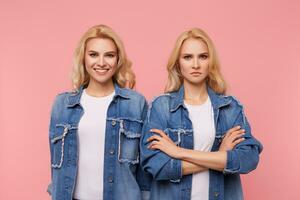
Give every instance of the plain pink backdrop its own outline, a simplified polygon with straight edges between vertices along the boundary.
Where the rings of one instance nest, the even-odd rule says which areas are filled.
[[[300,179],[299,171],[300,159],[299,153],[300,129],[299,101],[300,97],[300,61],[299,57],[300,47],[300,1],[253,0],[249,1],[232,0],[222,1],[153,1],[149,2],[143,1],[84,1],[80,2],[68,1],[21,1],[0,1],[0,123],[0,200],[15,200],[19,199],[38,200],[49,199],[46,188],[50,180],[50,163],[48,141],[48,129],[50,109],[55,95],[59,92],[70,89],[71,85],[70,78],[73,51],[80,37],[90,26],[102,23],[111,26],[123,39],[137,77],[137,89],[149,99],[162,92],[167,75],[165,68],[167,60],[177,37],[183,31],[192,27],[200,27],[206,30],[215,42],[221,61],[223,74],[230,85],[229,93],[235,95],[243,102],[255,136],[263,143],[264,147],[259,167],[250,174],[242,176],[245,195],[245,199],[262,200],[268,199],[285,200],[293,200],[300,199],[299,187]]]

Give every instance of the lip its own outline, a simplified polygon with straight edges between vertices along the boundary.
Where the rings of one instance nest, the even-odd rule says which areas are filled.
[[[92,69],[98,74],[100,75],[104,75],[111,69],[109,68],[99,68],[96,67]]]
[[[193,75],[201,75],[203,73],[197,72],[193,72],[189,74]]]

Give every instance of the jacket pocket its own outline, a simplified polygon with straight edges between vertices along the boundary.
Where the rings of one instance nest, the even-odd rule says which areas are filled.
[[[139,145],[141,134],[142,126],[142,122],[137,121],[125,120],[120,120],[119,136],[118,153],[118,161],[122,163],[127,162],[133,164],[139,163]]]
[[[77,126],[75,126],[68,124],[56,124],[55,128],[54,133],[50,135],[50,140],[51,160],[51,167],[54,168],[58,169],[62,167],[65,155],[65,147],[67,136],[70,132],[71,130],[76,129],[77,129]]]
[[[191,136],[192,130],[179,128],[168,128],[163,131],[172,139],[172,141],[178,146],[182,146],[182,142],[184,139],[184,137],[188,137]]]

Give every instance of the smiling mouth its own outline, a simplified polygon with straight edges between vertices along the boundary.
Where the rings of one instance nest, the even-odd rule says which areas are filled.
[[[110,70],[110,68],[100,68],[94,67],[93,70],[95,71],[99,74],[104,74]]]

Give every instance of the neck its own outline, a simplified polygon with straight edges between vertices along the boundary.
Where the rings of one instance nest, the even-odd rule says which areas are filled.
[[[196,104],[200,104],[204,103],[207,99],[208,98],[208,94],[206,85],[205,81],[198,84],[195,84],[185,81],[183,82],[184,88],[184,100],[189,104],[195,105]]]
[[[89,82],[87,89],[86,87],[86,92],[90,95],[96,97],[102,97],[107,96],[113,92],[114,90],[114,85],[112,80],[108,81],[105,83],[100,83],[91,79]]]

